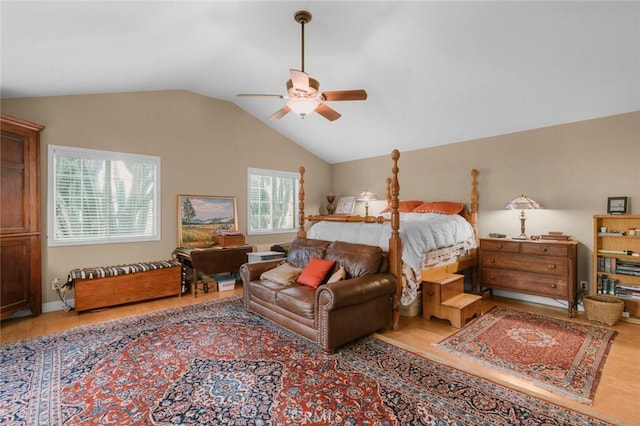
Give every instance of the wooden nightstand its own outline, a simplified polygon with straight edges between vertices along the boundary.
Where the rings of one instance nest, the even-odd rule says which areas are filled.
[[[568,314],[571,318],[577,305],[577,251],[578,241],[555,241],[549,240],[539,241],[502,239],[498,238],[481,238],[480,243],[480,283],[481,289],[498,289],[566,300],[568,304]]]

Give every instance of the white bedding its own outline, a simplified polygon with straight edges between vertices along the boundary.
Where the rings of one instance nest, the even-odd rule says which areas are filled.
[[[406,306],[414,300],[418,290],[421,265],[427,252],[437,249],[462,244],[468,249],[476,248],[474,232],[469,222],[459,215],[448,215],[433,213],[400,213],[400,224],[399,231],[403,247],[402,260],[405,267],[405,277],[408,282],[403,284],[403,294],[401,303]],[[332,241],[336,240],[378,246],[387,251],[392,227],[388,221],[382,224],[374,223],[350,222],[321,222],[314,223],[307,232],[307,237]],[[407,266],[412,271],[406,271]]]

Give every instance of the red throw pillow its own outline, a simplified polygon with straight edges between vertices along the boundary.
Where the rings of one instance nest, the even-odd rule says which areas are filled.
[[[436,213],[452,215],[461,213],[465,207],[463,203],[458,202],[442,201],[436,202],[430,202],[424,203],[414,209],[413,212],[420,213]]]
[[[399,201],[398,211],[401,212],[407,213],[412,211],[417,207],[422,204],[422,201],[416,200],[408,200],[404,201]],[[390,205],[383,209],[380,213],[380,214],[385,213],[389,213],[393,210],[392,209]]]
[[[309,262],[303,270],[301,274],[297,279],[297,283],[315,288],[317,288],[322,282],[335,263],[335,260],[327,260],[314,257]]]

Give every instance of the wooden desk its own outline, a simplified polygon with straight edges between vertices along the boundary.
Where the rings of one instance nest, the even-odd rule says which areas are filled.
[[[172,253],[182,264],[183,271],[182,275],[183,287],[185,291],[188,280],[187,273],[187,268],[193,269],[193,276],[192,280],[194,297],[197,297],[198,287],[198,272],[208,275],[227,272],[237,272],[242,264],[247,263],[247,254],[253,251],[253,247],[247,245],[230,247],[194,248],[178,248]]]

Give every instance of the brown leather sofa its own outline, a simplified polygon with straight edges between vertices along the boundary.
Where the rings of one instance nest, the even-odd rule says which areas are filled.
[[[396,279],[388,270],[388,261],[379,247],[337,241],[333,242],[313,239],[297,238],[291,244],[287,257],[287,262],[297,268],[304,268],[313,257],[335,260],[334,270],[342,265],[346,273],[345,279],[336,282],[321,284],[317,289],[298,283],[284,285],[261,279],[262,273],[279,265],[283,260],[249,263],[241,266],[240,273],[243,283],[244,306],[248,310],[269,319],[317,344],[327,353],[333,353],[337,347],[369,333],[387,328],[392,322],[392,297],[396,290]]]

